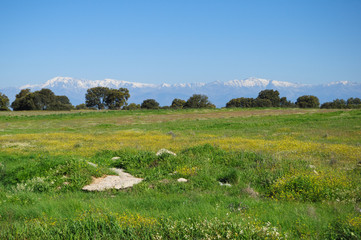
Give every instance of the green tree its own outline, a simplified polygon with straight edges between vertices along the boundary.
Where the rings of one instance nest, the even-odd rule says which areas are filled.
[[[296,105],[290,101],[289,100],[288,101],[286,97],[282,97],[281,99],[280,97],[280,107],[287,108],[291,107],[295,107]]]
[[[0,111],[7,111],[11,110],[9,108],[9,99],[4,93],[3,95],[0,91]]]
[[[74,107],[70,102],[69,98],[66,96],[55,96],[55,100],[51,103],[49,105],[47,110],[60,111],[60,110],[65,111],[74,109]]]
[[[172,102],[171,106],[170,107],[174,109],[181,109],[185,106],[186,102],[186,101],[181,99],[175,98]]]
[[[144,109],[159,109],[159,104],[156,100],[152,99],[146,99],[148,100],[144,100],[141,105],[141,108]]]
[[[200,94],[193,94],[187,101],[184,106],[184,108],[215,108],[215,105],[211,103],[208,99],[208,96]]]
[[[105,99],[109,90],[109,88],[105,87],[95,87],[87,90],[87,92],[85,96],[86,100],[86,106],[90,108],[92,108],[94,107],[100,110],[105,108]]]
[[[86,105],[87,104],[81,103],[83,104],[76,105],[75,108],[77,110],[83,110],[88,109]]]
[[[347,101],[347,107],[350,108],[361,108],[361,99],[359,98],[349,98]]]
[[[255,99],[253,98],[246,98],[243,97],[239,98],[231,99],[226,105],[227,108],[231,108],[235,107],[240,108],[248,108],[255,107]]]
[[[341,99],[337,99],[330,102],[326,102],[322,104],[320,108],[327,109],[343,109],[348,107],[345,100]]]
[[[141,108],[140,104],[131,103],[128,105],[123,107],[123,110],[136,110]]]
[[[86,106],[89,108],[106,109],[104,108],[113,109],[121,109],[122,106],[126,105],[129,98],[130,97],[129,90],[125,88],[116,89],[112,89],[105,87],[95,87],[87,90],[87,92],[85,96],[86,100]]]
[[[268,90],[264,90],[260,92],[257,98],[258,99],[266,99],[270,100],[272,108],[273,107],[279,107],[280,105],[280,101],[279,92],[271,89],[266,89]],[[267,102],[261,101],[261,103],[265,104]]]
[[[305,95],[300,97],[299,97],[296,102],[296,105],[301,108],[318,108],[320,104],[319,101],[319,100],[316,96],[310,95]]]
[[[51,104],[56,104],[56,97],[54,93],[49,89],[42,89],[39,91],[37,91],[32,94],[32,97],[36,110],[51,110],[49,108]]]
[[[109,89],[106,95],[105,100],[106,107],[110,109],[120,109],[123,107],[121,106],[127,105],[127,101],[129,98],[130,97],[129,90],[125,88],[120,88],[119,90],[113,89]]]
[[[11,107],[14,111],[23,110],[31,110],[29,109],[23,109],[24,103],[23,104],[25,96],[29,94],[30,93],[30,89],[22,89],[16,96],[15,100],[11,103]]]
[[[256,100],[255,98],[254,105],[252,106],[257,107],[273,107],[271,100],[267,99],[261,99],[257,98]]]
[[[69,110],[73,108],[69,100],[66,96],[57,96],[49,89],[42,89],[39,91],[31,92],[30,89],[22,89],[20,93],[16,95],[16,99],[14,101],[11,105],[14,111],[25,110]]]

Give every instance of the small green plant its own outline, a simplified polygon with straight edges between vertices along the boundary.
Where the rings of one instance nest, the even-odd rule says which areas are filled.
[[[237,170],[238,169],[232,168],[226,171],[221,175],[219,176],[217,180],[223,183],[236,184],[239,182],[239,174]]]

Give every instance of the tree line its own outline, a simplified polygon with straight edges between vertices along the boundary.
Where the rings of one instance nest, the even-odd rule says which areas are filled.
[[[115,110],[158,109],[175,109],[198,108],[216,108],[216,106],[209,101],[207,96],[202,94],[194,94],[187,100],[175,98],[172,102],[170,106],[165,106],[161,107],[155,99],[146,99],[141,104],[129,103],[127,102],[130,97],[129,90],[125,88],[114,89],[105,87],[95,87],[88,89],[85,95],[85,103],[74,106],[70,103],[68,97],[63,95],[59,96],[54,94],[50,89],[43,89],[33,92],[29,89],[23,89],[17,94],[15,99],[10,105],[9,98],[4,94],[0,93],[0,111],[8,111],[11,107],[14,111],[29,110],[51,110],[55,111],[64,110],[96,109],[100,110],[104,109]],[[318,97],[311,95],[306,95],[298,97],[296,102],[291,102],[285,97],[280,97],[278,90],[267,89],[259,92],[257,98],[247,98],[243,97],[231,99],[226,105],[226,108],[254,108],[258,107],[262,108],[266,107],[301,108],[331,108],[336,109],[357,108],[361,108],[361,98],[349,98],[347,101],[342,99],[337,99],[330,102],[324,102],[321,106]]]

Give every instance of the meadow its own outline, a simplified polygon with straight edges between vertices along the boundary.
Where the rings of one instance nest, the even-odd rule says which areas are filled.
[[[361,239],[361,110],[296,109],[189,109],[185,110],[140,110],[132,111],[0,112],[0,239]],[[121,168],[144,181],[132,188],[119,191],[85,192],[80,189],[92,181],[92,177],[98,177],[112,173],[109,167]],[[157,156],[156,152],[163,148],[175,152],[177,156],[166,154]],[[176,182],[180,177],[188,179],[186,183]],[[96,168],[86,162],[97,163]]]

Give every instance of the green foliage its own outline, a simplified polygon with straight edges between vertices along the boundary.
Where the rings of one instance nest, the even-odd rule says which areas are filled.
[[[338,173],[330,172],[310,172],[301,172],[284,176],[275,181],[270,188],[270,195],[272,198],[288,200],[296,200],[317,202],[325,200],[350,201],[354,201],[359,197],[357,187],[351,183],[347,176],[343,176]]]
[[[301,108],[318,108],[320,104],[319,101],[319,99],[315,96],[309,95],[305,95],[300,97],[299,97],[296,102],[296,105]]]
[[[361,99],[359,98],[349,98],[347,101],[347,107],[350,108],[361,108]]]
[[[347,220],[338,218],[338,219],[333,220],[329,225],[327,231],[324,233],[323,238],[326,239],[347,239],[354,240],[361,239],[361,217],[360,215],[353,218]]]
[[[4,94],[0,93],[0,111],[9,111],[9,101],[8,97]]]
[[[127,101],[130,97],[129,90],[125,88],[116,89],[112,89],[105,87],[95,87],[87,90],[87,92],[85,96],[86,100],[86,106],[90,108],[105,109],[118,110],[122,108],[123,106],[127,105]]]
[[[229,169],[227,169],[227,171],[223,173],[218,177],[218,181],[223,182],[221,183],[237,184],[239,181],[239,174],[237,169],[233,168]]]
[[[279,107],[280,105],[280,101],[279,92],[271,89],[266,89],[268,90],[264,90],[260,92],[259,92],[257,99],[260,99],[269,100],[271,104],[269,105],[272,107]],[[263,102],[263,106],[259,106],[259,107],[263,107],[264,105],[264,103]]]
[[[108,108],[108,109],[117,110],[121,109],[122,106],[126,105],[127,101],[130,96],[128,89],[124,88],[120,88],[119,90],[113,89],[109,89],[105,98],[105,103]]]
[[[271,89],[267,89],[267,90],[260,91],[257,98],[256,99],[252,98],[245,98],[243,97],[239,98],[231,99],[226,105],[227,108],[235,108],[233,107],[242,108],[263,107],[293,107],[293,106],[285,97],[281,98],[279,96],[279,92]]]
[[[123,110],[137,110],[141,108],[140,104],[130,103],[130,104],[123,107]]]
[[[184,108],[184,107],[186,103],[186,101],[181,99],[177,99],[177,98],[173,100],[171,105],[170,107],[174,109],[180,109]]]
[[[271,100],[267,99],[262,99],[256,98],[258,99],[255,99],[254,103],[254,107],[272,107],[272,103]]]
[[[83,104],[76,105],[75,108],[77,110],[84,110],[89,108],[87,107],[86,104],[83,103]]]
[[[280,98],[280,107],[287,108],[292,108],[296,107],[296,105],[290,101],[286,99],[288,98],[284,97],[281,97],[283,98]]]
[[[42,89],[38,91],[32,92],[28,89],[22,89],[20,93],[16,95],[16,99],[11,105],[14,111],[27,110],[51,110],[55,111],[60,110],[69,110],[74,109],[69,100],[66,96],[58,96],[53,93],[50,89]]]
[[[206,95],[198,94],[193,94],[186,102],[184,106],[184,108],[215,108],[215,105],[211,103]]]
[[[154,99],[147,99],[143,101],[140,107],[143,109],[159,109],[159,103]]]
[[[85,96],[86,102],[86,106],[89,107],[95,107],[98,109],[104,109],[105,107],[105,101],[109,88],[103,87],[95,87],[87,90],[87,92]]]
[[[75,190],[79,190],[86,184],[90,182],[92,176],[96,176],[100,177],[103,173],[110,172],[103,167],[95,168],[83,160],[73,159],[67,159],[60,157],[52,157],[48,156],[44,157],[30,155],[25,158],[24,156],[20,157],[15,157],[8,159],[4,162],[3,172],[0,176],[0,180],[4,186],[11,187],[16,192],[43,192],[54,191]]]
[[[331,102],[326,102],[322,104],[320,108],[331,109],[343,109],[347,108],[351,109],[356,108],[361,108],[361,99],[357,98],[350,98],[346,101],[342,99],[338,99],[334,100]]]
[[[235,107],[240,108],[250,108],[255,106],[255,99],[251,98],[246,98],[243,97],[239,98],[231,99],[226,105],[227,108],[231,108]]]

